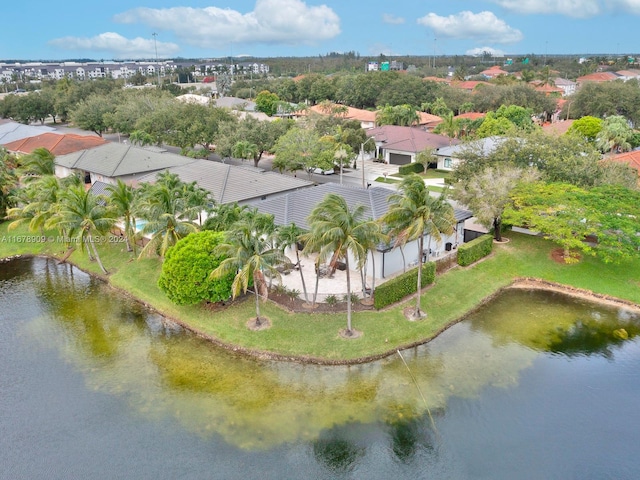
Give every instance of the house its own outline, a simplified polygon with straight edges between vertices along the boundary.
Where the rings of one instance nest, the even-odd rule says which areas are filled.
[[[616,80],[621,78],[616,73],[610,72],[597,72],[589,74],[577,78],[576,80],[578,88],[586,83],[600,83],[612,81]]]
[[[343,185],[336,183],[326,183],[281,195],[262,201],[254,201],[249,203],[262,213],[273,214],[276,225],[296,225],[302,229],[309,230],[307,219],[314,207],[324,199],[327,194],[332,193],[342,196],[350,208],[360,205],[364,206],[364,217],[376,220],[383,216],[389,209],[388,198],[396,191],[382,187],[373,187],[366,189],[351,185]],[[385,278],[404,271],[403,254],[408,267],[416,264],[418,259],[418,244],[417,240],[403,247],[402,251],[388,244],[379,245],[375,251],[370,253],[370,259],[367,263],[367,275],[372,276],[374,264],[376,278]],[[449,251],[455,250],[464,240],[464,222],[472,217],[471,212],[460,209],[454,209],[456,223],[454,232],[450,235],[444,235],[440,243],[430,239],[425,234],[424,249],[430,249],[429,259],[437,258]],[[350,260],[351,266],[356,263]]]
[[[330,104],[328,109],[324,104],[318,104],[309,108],[310,111],[323,115],[331,115],[333,107],[341,110],[345,110],[347,111],[335,113],[335,116],[349,120],[354,120],[358,121],[363,129],[368,129],[375,126],[376,112],[367,110],[360,109],[348,106],[335,104]],[[302,117],[306,112],[302,111],[295,114]]]
[[[490,83],[482,81],[475,81],[468,80],[464,81],[452,81],[450,85],[455,88],[471,92],[475,92],[478,87],[489,86],[493,86]]]
[[[77,173],[83,175],[86,183],[93,183],[97,181],[110,184],[116,184],[118,179],[129,184],[135,183],[140,177],[149,173],[161,171],[171,167],[193,163],[194,159],[181,156],[156,147],[138,147],[127,144],[115,143],[107,143],[100,146],[55,157],[55,174],[59,177],[65,177]]]
[[[417,112],[419,117],[418,124],[424,128],[429,130],[433,130],[436,126],[443,122],[441,117],[424,112]]]
[[[620,80],[627,81],[633,79],[640,80],[640,70],[632,69],[628,69],[630,70],[622,70],[614,72],[619,76]]]
[[[20,140],[36,136],[44,133],[56,131],[54,128],[46,126],[38,126],[24,125],[24,124],[12,121],[0,122],[0,145],[5,145]]]
[[[556,77],[554,81],[555,86],[563,90],[563,96],[567,96],[571,95],[575,92],[577,87],[577,83],[567,79]]]
[[[425,150],[435,150],[442,147],[460,143],[458,139],[452,139],[443,135],[439,135],[425,131],[424,128],[388,125],[367,129],[367,136],[374,138],[379,154],[387,164],[403,165],[415,162],[417,154]]]
[[[32,153],[36,148],[44,148],[48,150],[55,156],[65,155],[71,153],[103,145],[108,142],[101,137],[91,135],[63,134],[48,132],[33,137],[29,137],[11,142],[5,145],[6,149],[11,152],[26,154]]]
[[[508,75],[509,73],[498,66],[496,65],[482,71],[482,72],[479,73],[489,79],[492,79],[502,75]]]
[[[638,173],[638,183],[640,187],[640,150],[633,150],[635,151],[626,152],[606,157],[601,161],[606,162],[612,162],[623,163],[635,169]]]
[[[476,151],[483,155],[489,155],[499,144],[502,140],[502,137],[493,136],[478,140],[476,140],[463,144],[459,143],[455,145],[445,146],[438,149],[433,153],[437,159],[437,169],[442,170],[453,170],[461,161],[460,157],[462,153],[469,150]]]
[[[175,174],[185,183],[196,182],[200,187],[209,191],[214,199],[219,204],[236,203],[243,204],[253,200],[266,199],[272,196],[312,186],[313,182],[299,178],[268,171],[248,165],[235,166],[213,161],[186,159],[190,162],[168,167],[162,171]],[[157,171],[137,178],[137,183],[143,182],[154,183],[159,172]]]

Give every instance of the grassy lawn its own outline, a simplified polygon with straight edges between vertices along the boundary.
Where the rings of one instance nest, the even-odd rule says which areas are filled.
[[[565,265],[555,263],[549,256],[554,245],[539,238],[509,232],[510,243],[495,246],[493,255],[468,268],[455,268],[437,278],[435,284],[424,291],[422,305],[429,317],[421,322],[407,322],[401,311],[414,302],[413,298],[383,311],[356,312],[353,316],[353,327],[364,333],[359,339],[343,340],[337,332],[346,326],[346,314],[292,314],[269,302],[261,304],[261,313],[273,322],[270,329],[257,332],[249,331],[244,325],[255,313],[253,298],[243,299],[222,310],[210,311],[199,306],[181,307],[172,304],[156,285],[161,266],[158,258],[135,260],[122,243],[102,243],[99,248],[103,262],[110,273],[108,280],[113,286],[128,291],[131,295],[152,306],[166,316],[179,320],[206,334],[225,342],[246,348],[288,355],[305,356],[336,360],[345,360],[381,354],[409,344],[430,338],[451,322],[458,319],[500,288],[509,284],[516,277],[532,277],[573,286],[624,299],[640,304],[640,259],[619,265],[605,264],[593,258],[585,258],[577,264]],[[26,242],[26,231],[6,232],[6,224],[0,224],[0,258],[25,253],[61,256],[67,248],[56,241]],[[75,251],[69,260],[88,272],[101,274],[97,264],[88,260],[85,252]]]
[[[429,168],[419,175],[426,179],[431,179],[442,178],[447,179],[451,177],[451,172],[449,171],[444,170],[440,170]]]

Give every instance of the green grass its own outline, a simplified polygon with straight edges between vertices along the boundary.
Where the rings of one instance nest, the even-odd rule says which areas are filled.
[[[422,173],[420,174],[423,178],[428,179],[444,178],[445,179],[451,178],[452,173],[449,171],[444,170],[440,170],[429,168]]]
[[[532,277],[568,285],[627,300],[640,304],[640,259],[622,264],[605,264],[594,258],[585,258],[577,264],[565,265],[555,263],[549,256],[554,245],[539,238],[509,232],[510,243],[495,246],[494,253],[483,261],[466,268],[455,268],[436,278],[435,284],[424,291],[421,305],[428,314],[428,319],[418,322],[408,322],[401,313],[404,308],[414,304],[413,298],[380,312],[370,311],[353,313],[353,327],[363,332],[362,338],[347,341],[339,336],[339,330],[346,326],[346,314],[292,314],[269,302],[261,304],[261,313],[272,321],[271,329],[256,332],[248,330],[244,324],[256,314],[253,298],[241,299],[225,309],[213,312],[199,306],[181,307],[172,304],[156,285],[161,266],[157,258],[134,260],[122,244],[100,244],[101,259],[110,273],[108,282],[153,307],[166,316],[180,321],[223,342],[254,350],[267,351],[283,355],[307,356],[332,360],[346,360],[381,354],[409,344],[431,338],[447,325],[463,316],[483,300],[511,282],[516,277]],[[65,246],[54,242],[35,243],[15,240],[14,235],[28,235],[23,231],[7,232],[5,223],[0,228],[0,258],[22,253],[62,256]],[[101,274],[96,262],[89,262],[85,252],[76,251],[69,259],[85,271]]]
[[[377,177],[375,180],[375,182],[390,184],[400,183],[402,181],[401,180],[393,178]]]

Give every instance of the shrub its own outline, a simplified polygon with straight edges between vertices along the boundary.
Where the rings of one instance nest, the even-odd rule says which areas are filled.
[[[172,302],[178,305],[189,305],[204,301],[217,302],[227,300],[231,295],[231,287],[234,275],[215,280],[208,279],[210,274],[222,261],[224,257],[211,255],[216,246],[223,241],[224,237],[223,233],[208,231],[193,233],[182,239],[167,251],[161,274],[158,280],[158,286]]]
[[[463,266],[467,266],[490,254],[493,247],[493,237],[489,234],[485,234],[463,245],[459,246],[457,256],[459,265]]]
[[[338,298],[334,295],[328,295],[325,299],[325,301],[328,305],[333,306],[337,304],[338,302]]]
[[[374,297],[374,308],[379,309],[385,307],[403,299],[407,296],[416,292],[418,268],[414,268],[376,287]],[[423,265],[421,281],[421,288],[434,282],[435,278],[436,264],[433,262],[428,262]]]
[[[357,294],[353,293],[350,294],[352,304],[358,302],[360,299]],[[344,294],[343,297],[343,302],[345,302],[345,303],[349,300],[349,296],[348,294]]]
[[[424,172],[424,165],[421,163],[415,162],[405,165],[403,165],[398,168],[398,172],[401,176],[408,175],[411,173],[420,173]]]

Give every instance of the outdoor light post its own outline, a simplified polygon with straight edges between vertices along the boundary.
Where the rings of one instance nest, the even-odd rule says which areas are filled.
[[[365,172],[365,164],[364,151],[364,147],[369,141],[374,140],[375,143],[375,138],[373,137],[369,137],[365,142],[361,143],[360,152],[361,157],[362,161],[362,187],[366,189]]]
[[[155,57],[156,63],[157,81],[157,85],[159,89],[160,87],[160,70],[158,62],[157,44],[157,40],[156,38],[158,34],[155,32],[153,32],[152,35],[154,38]]]

